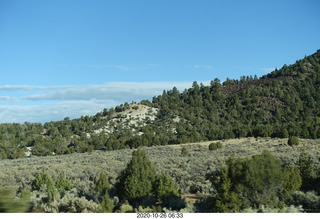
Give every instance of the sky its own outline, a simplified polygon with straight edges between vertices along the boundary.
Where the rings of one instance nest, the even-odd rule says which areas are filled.
[[[170,90],[175,86],[181,91],[192,86],[193,80],[206,85],[215,78],[219,78],[222,82],[227,78],[238,79],[243,75],[264,75],[276,68],[280,68],[285,64],[293,64],[297,60],[314,53],[320,48],[320,1],[314,0],[241,0],[134,0],[0,0],[0,123],[48,122],[62,120],[66,117],[77,118],[87,115],[94,115],[106,108],[111,108],[126,102],[139,101],[143,99],[152,100],[153,96],[161,95],[164,90]]]

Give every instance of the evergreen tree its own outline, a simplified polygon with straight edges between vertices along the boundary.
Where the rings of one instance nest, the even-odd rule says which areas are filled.
[[[111,200],[107,192],[102,198],[102,203],[101,201],[99,212],[104,213],[108,213],[113,212],[114,206],[115,208],[113,200]]]
[[[292,166],[288,166],[290,167],[285,168],[284,182],[283,186],[284,188],[284,196],[288,195],[294,192],[299,190],[302,184],[302,180],[301,178],[299,169]]]
[[[289,136],[288,143],[290,146],[297,145],[299,145],[299,141],[297,137],[295,136]]]
[[[312,160],[310,156],[303,150],[296,165],[299,168],[301,176],[302,182],[302,184],[301,189],[305,191],[314,190],[315,190],[315,186],[314,186],[317,176],[317,174],[316,169]]]
[[[243,201],[239,194],[233,191],[233,187],[234,187],[232,180],[230,178],[229,173],[229,166],[226,167],[221,169],[219,178],[219,182],[217,186],[217,194],[213,202],[213,211],[216,212],[239,212],[243,204]]]
[[[57,189],[66,190],[66,191],[71,190],[73,186],[68,179],[66,179],[64,175],[61,173],[60,173],[56,181],[55,182],[55,186]]]
[[[118,193],[121,198],[126,199],[133,203],[141,201],[145,198],[153,194],[153,185],[155,181],[156,177],[156,171],[152,166],[151,162],[147,157],[145,151],[138,148],[139,149],[133,152],[132,160],[128,163],[126,168],[120,175],[118,180],[117,189]]]
[[[41,186],[46,185],[47,185],[47,186],[52,184],[52,185],[54,184],[51,178],[48,173],[43,170],[42,171],[42,172],[36,176],[36,177],[32,183],[32,189],[35,190],[40,190]]]
[[[35,190],[41,190],[39,189],[43,186],[46,186],[48,202],[50,203],[55,200],[54,199],[56,194],[56,189],[54,185],[54,183],[50,176],[43,170],[42,171],[40,174],[39,173],[33,182],[32,183],[32,189]]]
[[[101,170],[99,177],[99,178],[96,183],[96,191],[100,194],[98,195],[104,196],[110,188],[110,184],[109,183],[108,178],[104,172],[102,171]]]
[[[160,201],[165,202],[172,198],[180,198],[181,196],[181,192],[179,186],[176,186],[174,183],[173,179],[170,178],[166,172],[165,174],[157,175],[154,185],[154,193],[156,196]]]
[[[256,155],[249,159],[239,159],[229,158],[226,167],[222,168],[218,176],[218,180],[215,184],[217,190],[217,194],[213,203],[213,210],[219,212],[239,212],[242,208],[255,207],[257,208],[261,205],[272,207],[277,207],[287,196],[301,187],[301,180],[299,172],[296,168],[282,168],[282,161],[276,158],[269,151],[265,151],[260,155]]]

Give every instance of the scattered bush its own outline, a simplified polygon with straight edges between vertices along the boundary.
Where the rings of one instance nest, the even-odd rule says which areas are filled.
[[[55,198],[56,194],[56,189],[54,185],[54,183],[50,176],[43,170],[42,171],[35,179],[32,183],[32,189],[35,190],[39,190],[43,188],[43,187],[46,189],[47,193],[47,201],[48,203],[52,202]]]
[[[58,189],[63,190],[67,190],[65,191],[71,190],[73,186],[68,179],[66,179],[62,173],[60,173],[55,183],[55,187]]]
[[[218,182],[216,183],[217,193],[213,203],[213,210],[219,212],[239,212],[241,209],[255,206],[264,205],[275,209],[280,203],[279,201],[285,197],[285,193],[283,191],[290,193],[299,188],[301,184],[301,179],[296,169],[290,168],[283,168],[281,160],[275,157],[269,151],[265,151],[260,155],[256,155],[249,159],[236,159],[232,157],[227,161],[227,166],[221,169],[218,178]]]
[[[297,205],[302,205],[303,209],[304,209],[308,212],[319,212],[320,208],[319,206],[320,202],[320,197],[316,195],[317,194],[313,191],[307,192],[306,193],[299,191],[297,191],[292,194],[291,198],[288,199],[287,202],[292,205],[299,206]]]
[[[289,136],[288,143],[290,146],[299,145],[299,139],[295,136]]]
[[[51,178],[48,173],[43,170],[42,171],[42,172],[36,176],[36,177],[32,183],[32,189],[35,190],[40,190],[40,188],[44,185],[52,185],[54,184]]]
[[[133,207],[128,203],[123,204],[121,205],[119,210],[116,212],[121,213],[132,213],[133,211]]]
[[[223,146],[221,142],[216,142],[218,143],[212,143],[209,145],[209,149],[210,151],[215,150],[222,148],[222,146]]]
[[[181,155],[187,155],[188,153],[188,149],[186,147],[182,147],[181,151]]]

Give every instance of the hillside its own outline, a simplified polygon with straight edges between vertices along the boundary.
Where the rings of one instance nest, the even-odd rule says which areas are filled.
[[[24,157],[27,148],[32,151],[32,155],[43,156],[55,154],[67,154],[75,152],[88,152],[99,149],[112,150],[135,148],[142,146],[164,145],[237,138],[244,137],[276,137],[285,138],[289,136],[298,136],[302,138],[320,138],[320,49],[315,54],[306,57],[289,66],[285,65],[282,68],[260,78],[249,76],[243,76],[238,80],[232,80],[228,79],[222,83],[218,79],[214,79],[208,87],[194,82],[191,88],[181,92],[174,88],[156,97],[151,101],[144,100],[137,104],[133,102],[132,104],[125,103],[92,116],[83,116],[78,119],[71,120],[67,117],[62,121],[45,123],[44,125],[31,123],[19,124],[0,124],[0,159]]]

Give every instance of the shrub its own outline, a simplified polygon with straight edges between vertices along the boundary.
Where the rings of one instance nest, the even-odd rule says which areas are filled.
[[[209,145],[209,149],[210,151],[215,150],[222,148],[222,146],[223,146],[221,142],[217,142],[219,143],[212,143]]]
[[[60,173],[55,183],[55,187],[58,189],[65,190],[67,191],[72,189],[73,186],[68,179],[66,179],[62,173]]]
[[[300,191],[297,191],[293,193],[291,199],[287,201],[291,204],[296,205],[294,206],[302,205],[303,209],[307,211],[308,212],[319,212],[319,208],[320,200],[319,195],[318,197],[314,191],[313,191],[305,193]]]
[[[181,192],[179,186],[176,186],[173,181],[174,180],[170,178],[166,172],[165,174],[158,175],[154,184],[154,192],[157,197],[163,202],[167,202],[169,199],[174,198],[180,198],[181,196]]]
[[[121,213],[132,213],[133,212],[133,208],[130,204],[126,203],[121,205],[119,210],[116,212]]]
[[[181,151],[181,155],[187,155],[188,153],[188,149],[186,147],[182,147]]]
[[[113,212],[114,207],[114,203],[112,199],[111,200],[108,194],[109,193],[107,193],[103,196],[102,201],[100,207],[99,212],[104,213],[108,213]]]
[[[41,187],[45,186],[46,188],[47,193],[48,201],[50,204],[54,199],[56,194],[56,190],[53,181],[49,175],[43,169],[41,173],[42,174],[37,175],[37,176],[33,182],[32,183],[32,189],[35,190],[40,190]]]
[[[302,184],[302,180],[301,178],[299,169],[291,166],[288,167],[284,169],[284,180],[283,184],[284,190],[282,191],[286,194],[284,195],[290,194],[295,191],[299,190]]]
[[[227,166],[221,169],[216,186],[218,193],[213,203],[213,210],[220,212],[237,212],[243,208],[258,206],[263,205],[273,208],[279,205],[279,199],[283,198],[281,193],[284,189],[286,193],[290,193],[299,188],[301,184],[301,179],[299,176],[299,170],[292,168],[288,168],[286,169],[282,168],[282,164],[281,160],[275,157],[269,151],[265,151],[260,155],[256,155],[249,159],[236,159],[231,157],[227,162]],[[286,181],[292,181],[290,183]]]
[[[299,141],[297,137],[295,136],[289,136],[288,143],[290,146],[297,145],[299,145]]]
[[[42,171],[42,172],[36,176],[36,177],[32,183],[32,189],[35,190],[40,190],[41,186],[46,185],[47,185],[48,188],[48,185],[53,185],[53,182],[50,176],[43,170]]]
[[[303,150],[299,157],[299,159],[297,163],[296,164],[298,167],[299,168],[302,180],[302,184],[301,189],[304,191],[315,190],[315,186],[313,185],[317,184],[317,170],[312,159],[308,153],[307,153]]]

